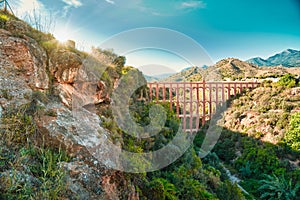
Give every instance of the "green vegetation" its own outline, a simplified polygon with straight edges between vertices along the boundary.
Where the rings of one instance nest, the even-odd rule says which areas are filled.
[[[263,186],[265,183],[265,177],[271,176],[280,177],[281,184],[289,184],[290,189],[292,194],[297,195],[290,198],[291,199],[296,199],[300,191],[298,186],[300,178],[299,170],[288,163],[286,159],[289,156],[284,152],[291,152],[282,146],[278,146],[271,144],[262,142],[243,134],[225,129],[223,129],[221,137],[214,149],[215,157],[213,153],[203,160],[204,164],[212,166],[219,170],[223,174],[220,176],[227,180],[226,175],[222,169],[219,158],[231,171],[239,176],[243,180],[240,184],[246,191],[258,198],[268,192],[269,187]],[[203,139],[202,133],[196,136],[195,141],[196,149],[198,149]],[[286,180],[282,179],[282,175],[286,176]],[[295,157],[300,156],[296,152]],[[221,199],[226,199],[223,195]],[[280,199],[289,199],[283,197]],[[238,151],[241,155],[236,154]]]
[[[277,84],[280,86],[283,86],[289,88],[295,87],[297,85],[296,83],[296,79],[293,75],[289,74],[287,74],[282,77],[280,79]]]
[[[66,187],[65,172],[59,167],[58,163],[69,160],[63,150],[55,150],[48,148],[40,147],[33,145],[33,141],[36,131],[36,127],[31,115],[27,114],[30,112],[30,105],[21,107],[17,110],[13,109],[3,115],[1,119],[1,125],[4,126],[0,133],[0,183],[0,199],[59,199],[65,192]]]
[[[32,118],[33,117],[26,114],[26,111],[29,106],[28,104],[28,106],[24,106],[20,108],[16,111],[13,110],[2,117],[1,120],[2,126],[4,126],[2,130],[0,135],[1,141],[3,141],[7,144],[9,145],[13,143],[24,144],[27,142],[27,138],[31,137],[35,132],[35,126]]]
[[[9,162],[9,163],[1,166],[10,167],[4,171],[0,170],[1,179],[0,193],[0,198],[5,199],[34,199],[38,198],[45,199],[57,199],[65,193],[66,186],[65,173],[62,169],[59,168],[58,163],[64,161],[68,160],[67,156],[61,151],[54,151],[50,149],[39,148],[29,145],[25,147],[14,149],[15,154],[13,158],[9,157],[10,155],[5,154],[6,147],[1,146],[1,162]],[[29,167],[26,173],[19,170],[25,165]]]
[[[298,161],[300,154],[299,148],[300,126],[300,114],[296,111],[299,107],[299,95],[292,92],[296,80],[288,74],[280,79],[278,83],[264,82],[262,86],[251,91],[246,92],[238,98],[230,102],[230,107],[226,113],[225,129],[223,128],[222,134],[213,151],[218,158],[211,161],[212,156],[208,156],[209,159],[203,159],[204,163],[214,166],[222,172],[221,178],[225,175],[220,168],[219,159],[234,174],[241,179],[240,185],[255,198],[268,199],[297,199],[300,194],[299,183],[300,185],[300,173]],[[194,143],[198,150],[200,147],[205,134],[205,129],[196,136]],[[266,140],[266,134],[269,134]]]
[[[122,74],[122,70],[126,62],[126,58],[123,56],[119,56],[113,60],[112,65],[113,63],[116,67],[116,71],[121,75]]]
[[[288,146],[293,150],[297,152],[300,152],[300,113],[298,112],[291,116],[291,119],[289,124],[289,128],[286,134],[285,133],[284,143]]]
[[[275,175],[271,176],[270,175],[266,175],[266,179],[259,181],[262,185],[257,189],[261,191],[262,191],[262,195],[259,197],[262,199],[266,199],[270,200],[274,199],[279,199],[292,200],[297,198],[297,192],[300,188],[300,184],[296,182],[296,185],[293,185],[292,179],[286,180],[286,179],[283,174],[279,177]]]
[[[62,151],[58,151],[58,152],[48,149],[39,148],[29,145],[25,147],[15,150],[16,155],[14,159],[11,159],[10,164],[10,169],[0,173],[2,175],[1,180],[2,185],[0,188],[1,193],[0,197],[4,199],[37,199],[35,198],[44,199],[59,199],[59,197],[65,193],[66,186],[65,173],[62,169],[59,168],[58,163],[63,161],[67,161],[68,159]],[[29,171],[25,174],[24,172],[18,170],[22,165],[26,165],[29,167]],[[3,157],[0,159],[7,159],[7,157]]]
[[[192,146],[183,156],[174,163],[167,167],[158,171],[140,174],[128,174],[127,178],[134,183],[139,193],[141,199],[192,199],[196,200],[203,199],[245,199],[244,195],[238,187],[228,181],[221,180],[221,170],[220,166],[213,166],[210,164],[203,164],[201,160],[198,156],[195,150],[197,146]],[[110,135],[119,135],[119,140],[122,141],[122,148],[128,151],[135,152],[147,152],[159,149],[168,143],[174,137],[178,130],[179,121],[174,111],[169,110],[170,105],[166,103],[167,104],[161,104],[166,112],[167,117],[165,125],[159,134],[146,139],[137,139],[119,130],[113,121],[105,120],[104,125],[112,134]],[[148,104],[142,101],[137,101],[130,106],[130,111],[136,122],[142,126],[150,124],[149,111],[153,103]],[[130,159],[141,168],[143,167],[147,167],[147,161],[138,160],[132,156]]]
[[[6,27],[6,25],[9,20],[13,20],[17,18],[16,17],[7,12],[5,12],[1,10],[0,11],[0,28],[5,29]]]

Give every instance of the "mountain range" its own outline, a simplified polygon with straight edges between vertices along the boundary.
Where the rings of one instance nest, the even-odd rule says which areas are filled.
[[[252,58],[246,61],[246,62],[259,66],[281,66],[279,65],[286,67],[300,67],[300,51],[291,49],[288,49],[280,53],[274,55],[266,59],[259,57]]]
[[[146,76],[147,81],[150,82],[158,81],[165,82],[190,82],[201,81],[203,76],[205,77],[205,80],[235,80],[239,79],[262,78],[279,77],[285,75],[283,74],[290,73],[296,75],[300,74],[300,51],[288,49],[271,57],[265,60],[259,57],[250,59],[246,61],[244,61],[234,58],[229,58],[223,59],[211,66],[205,68],[196,66],[188,67],[177,73],[171,75],[167,77],[161,76],[160,78],[156,77],[157,78]],[[267,66],[269,67],[262,67]]]

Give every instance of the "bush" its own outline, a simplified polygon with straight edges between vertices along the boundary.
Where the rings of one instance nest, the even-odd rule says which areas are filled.
[[[294,114],[291,117],[290,123],[289,124],[289,128],[284,138],[284,143],[285,143],[293,150],[297,152],[300,152],[300,114],[299,112]]]
[[[215,147],[215,151],[218,156],[223,160],[227,162],[228,162],[236,157],[235,152],[235,144],[231,139],[227,138],[226,138],[222,141],[217,143]]]
[[[282,77],[281,78],[277,83],[279,86],[283,86],[289,88],[295,87],[296,85],[296,79],[293,75],[289,74],[287,74]]]
[[[271,147],[251,147],[253,148],[248,148],[243,150],[242,156],[237,159],[234,164],[235,164],[235,168],[239,170],[244,170],[248,166],[252,173],[254,178],[258,178],[261,177],[262,173],[269,174],[276,173],[279,167],[279,160],[277,157],[275,150]]]
[[[176,200],[177,198],[175,194],[176,194],[176,189],[174,185],[165,179],[161,178],[156,178],[150,182],[151,196],[152,199],[171,200]]]
[[[0,13],[0,28],[4,29],[6,25],[6,23],[9,19],[9,16],[3,13]]]
[[[238,184],[232,184],[230,181],[226,180],[218,189],[217,194],[219,199],[226,200],[240,200],[245,199],[245,198],[242,192],[238,186],[236,185]]]
[[[293,184],[291,179],[287,181],[283,174],[280,178],[275,175],[271,176],[267,175],[265,175],[266,179],[260,181],[261,186],[257,189],[262,193],[260,197],[262,199],[273,199],[292,200],[296,200],[297,198],[297,192],[299,191],[300,185],[299,183]]]

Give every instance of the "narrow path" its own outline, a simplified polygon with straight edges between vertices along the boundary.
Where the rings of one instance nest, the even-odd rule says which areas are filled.
[[[222,164],[224,163],[220,163],[220,164],[223,168],[225,170],[226,174],[229,178],[230,182],[231,180],[231,183],[235,184],[236,183],[239,188],[245,193],[248,195],[249,195],[249,194],[243,187],[239,185],[239,183],[241,180],[237,177],[236,176],[231,174],[231,172]]]

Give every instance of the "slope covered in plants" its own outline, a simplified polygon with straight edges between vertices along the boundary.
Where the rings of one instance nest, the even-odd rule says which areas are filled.
[[[259,87],[251,91],[246,91],[237,98],[229,102],[229,107],[219,124],[223,129],[221,136],[211,155],[205,158],[205,162],[209,163],[221,168],[219,164],[215,164],[212,160],[216,155],[231,172],[240,179],[239,184],[248,192],[256,198],[267,199],[296,199],[299,197],[300,177],[300,168],[299,129],[300,125],[299,121],[300,105],[300,88],[295,78],[287,73],[278,83],[265,82]],[[195,141],[197,150],[200,146],[203,133],[199,133]]]

